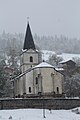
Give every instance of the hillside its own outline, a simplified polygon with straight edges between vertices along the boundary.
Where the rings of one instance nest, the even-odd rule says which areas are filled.
[[[80,45],[79,47],[80,43],[80,39],[74,38],[69,38],[62,35],[60,36],[54,35],[56,36],[38,36],[36,33],[34,36],[33,34],[34,41],[37,46],[42,50],[46,50],[55,51],[55,52],[60,54],[61,53],[72,53],[70,54],[74,53],[79,54],[80,52]],[[18,33],[20,34],[17,33],[13,34],[7,33],[6,34],[4,30],[2,34],[0,34],[0,51],[6,52],[5,51],[7,50],[8,51],[10,47],[15,47],[17,50],[18,51],[23,48],[23,43],[25,36],[23,33]]]
[[[63,53],[58,55],[58,56],[62,57],[64,61],[68,60],[72,60],[74,58],[80,58],[80,54],[73,54],[67,53]],[[42,50],[42,57],[45,61],[48,60],[49,56],[53,54],[56,54],[54,51]]]
[[[80,49],[79,45],[80,43],[80,39],[74,38],[69,38],[63,35],[59,36],[55,35],[56,36],[38,36],[36,33],[34,37],[35,42],[40,48],[45,50],[56,51],[56,53],[78,53],[79,54],[80,53]]]

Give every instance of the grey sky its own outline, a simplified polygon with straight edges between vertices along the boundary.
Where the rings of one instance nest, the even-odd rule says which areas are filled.
[[[69,37],[75,37],[80,38],[80,0],[0,0],[0,34],[5,29],[6,32],[15,33],[15,32],[19,33],[20,32],[25,33],[26,26],[27,22],[27,19],[28,15],[30,19],[30,23],[32,30],[33,34],[37,33],[39,35],[53,35],[53,37],[56,33],[59,37],[62,34]]]

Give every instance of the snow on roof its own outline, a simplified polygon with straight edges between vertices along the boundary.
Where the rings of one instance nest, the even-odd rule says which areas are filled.
[[[55,67],[45,62],[43,62],[38,65],[34,67],[28,69],[23,73],[14,78],[13,78],[12,82],[14,79],[17,79],[21,77],[32,70],[38,68],[46,68],[44,67],[48,68],[46,67],[50,68],[54,68]]]
[[[38,52],[40,51],[36,49],[35,51]]]
[[[65,69],[61,68],[55,68],[55,70],[59,71],[63,71]]]
[[[48,67],[53,68],[55,67],[45,62],[43,62],[38,65],[33,68],[41,68]]]
[[[24,50],[22,49],[22,51],[23,53],[29,50],[26,49]],[[36,50],[33,50],[33,51],[39,52],[39,50],[36,49]],[[30,49],[29,49],[30,50]],[[32,50],[32,49],[31,49]],[[32,51],[31,52],[32,52]]]
[[[63,68],[57,68],[55,69],[55,67],[45,62],[43,62],[34,67],[28,69],[23,73],[14,78],[13,78],[12,82],[13,81],[15,80],[13,79],[17,79],[21,77],[32,70],[36,69],[37,68],[53,68],[54,69],[59,72],[61,70],[63,70]]]
[[[74,61],[70,59],[71,60],[64,60],[58,63],[61,63],[59,64],[65,63],[69,61],[73,61],[75,63]]]
[[[26,52],[27,50],[28,49],[23,50],[22,48],[22,52]]]

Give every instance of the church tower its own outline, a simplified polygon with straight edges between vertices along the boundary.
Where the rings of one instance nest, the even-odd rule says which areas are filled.
[[[21,73],[23,74],[26,72],[24,71],[29,71],[31,69],[35,66],[39,64],[39,54],[38,49],[37,51],[34,43],[33,38],[30,27],[29,22],[28,22],[26,31],[24,43],[21,55],[20,56],[21,60],[20,61],[20,65]],[[33,72],[30,73],[32,74],[26,74],[22,77],[20,79],[18,84],[19,86],[18,91],[20,92],[17,94],[23,95],[24,94],[28,94],[32,89],[33,88],[31,83],[33,82],[33,75],[34,77]]]
[[[39,57],[38,56],[39,52],[37,51],[34,43],[33,38],[30,27],[29,22],[28,22],[25,36],[24,44],[21,56],[21,72],[24,73],[24,72],[32,67],[33,67],[39,64]]]

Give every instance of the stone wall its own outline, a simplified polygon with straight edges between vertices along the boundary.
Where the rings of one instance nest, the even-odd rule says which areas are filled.
[[[55,99],[50,99],[36,98],[38,99],[34,98],[30,98],[26,99],[25,98],[23,99],[1,99],[0,102],[0,109],[14,109],[29,108],[39,108],[54,109],[71,109],[76,107],[80,107],[80,99],[63,99],[65,98],[61,99],[59,99],[53,98]]]

